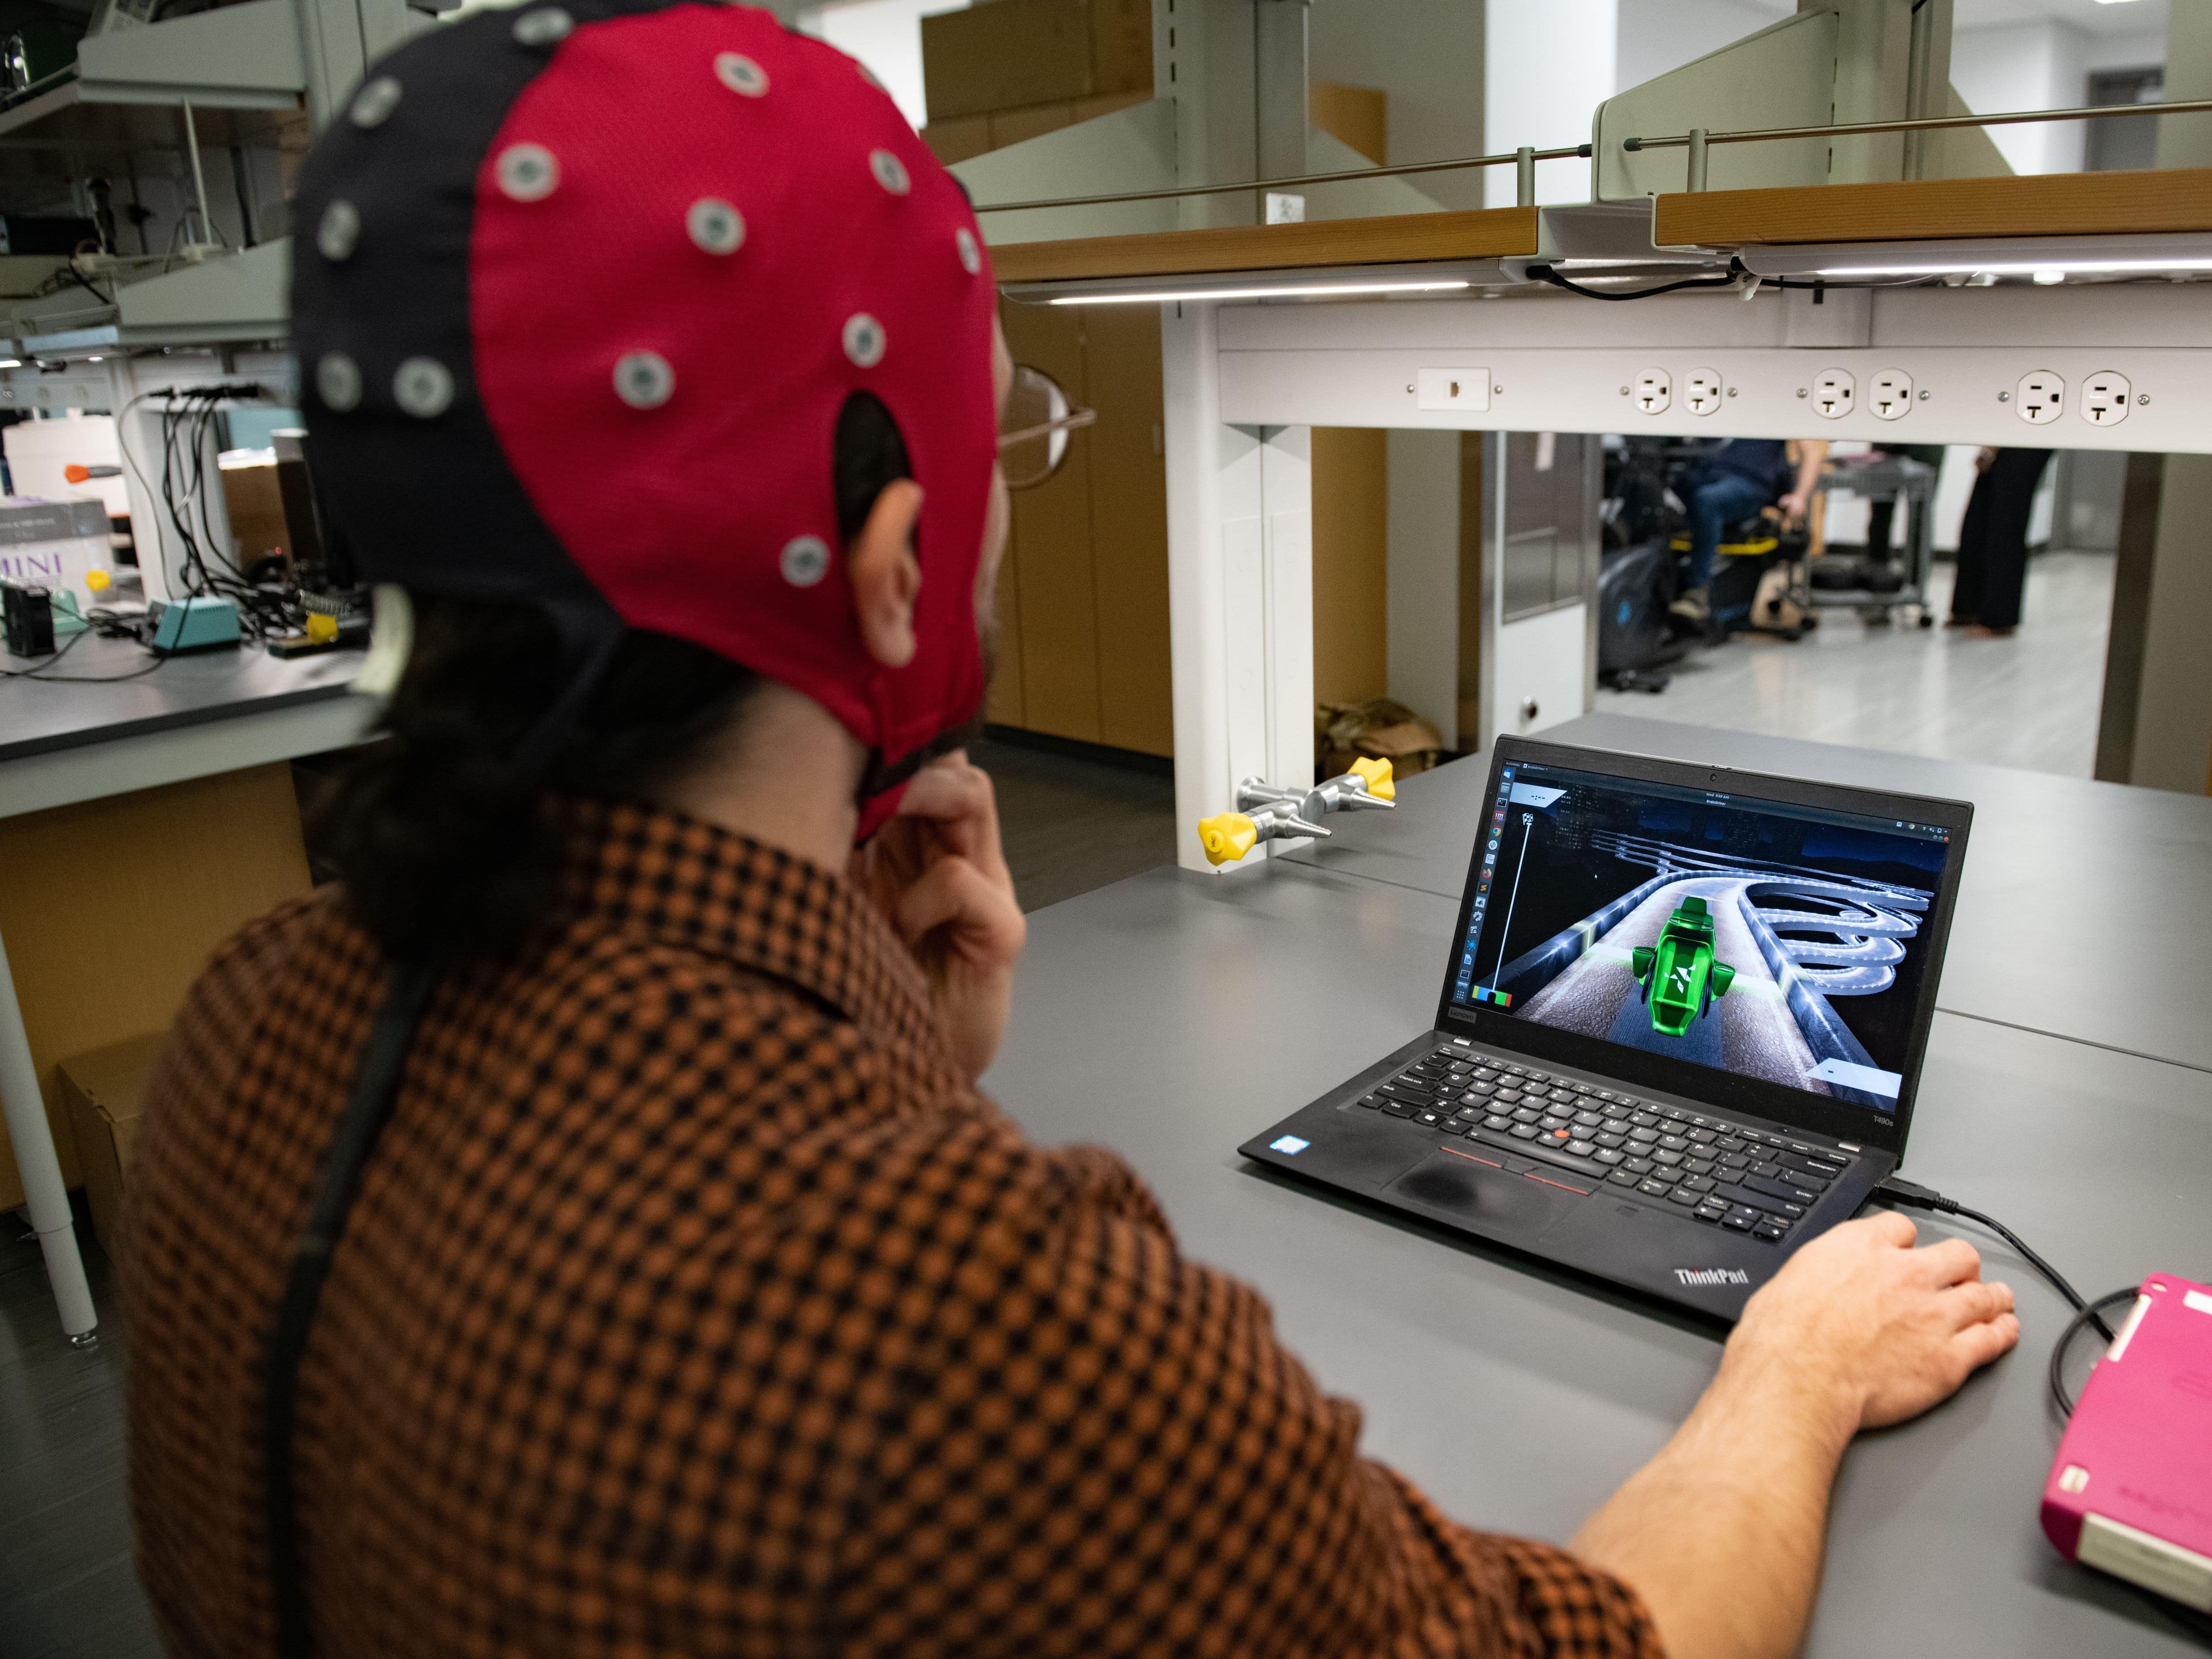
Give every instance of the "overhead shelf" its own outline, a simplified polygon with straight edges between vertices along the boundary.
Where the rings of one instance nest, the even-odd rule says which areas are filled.
[[[303,151],[311,138],[303,106],[305,70],[291,0],[252,0],[217,10],[82,40],[76,77],[0,112],[0,184],[64,181],[113,164],[119,155],[185,149],[182,106],[189,101],[199,143],[218,149],[269,145]]]
[[[1656,197],[1654,240],[1667,247],[1741,248],[1745,246],[1977,238],[2141,234],[2212,231],[2212,169],[2162,169],[1670,193]]]
[[[1275,224],[1007,244],[991,249],[994,274],[1001,285],[1121,278],[1381,265],[1533,256],[1538,252],[1538,210],[1532,206]]]
[[[247,0],[209,12],[83,39],[78,49],[79,84],[88,101],[205,105],[232,108],[297,108],[307,84],[298,18],[291,0]]]
[[[78,307],[75,312],[55,309],[67,295],[52,296],[37,308],[18,307],[15,324],[22,355],[40,358],[63,358],[157,346],[195,346],[280,340],[289,332],[289,238],[284,238],[119,287],[113,305]]]
[[[117,155],[185,149],[182,111],[174,105],[100,102],[88,96],[78,82],[70,82],[0,113],[0,182],[79,177],[92,164],[112,165]],[[240,110],[194,106],[192,118],[203,149],[272,145],[283,150],[305,150],[310,140],[307,121],[295,99],[289,108]]]

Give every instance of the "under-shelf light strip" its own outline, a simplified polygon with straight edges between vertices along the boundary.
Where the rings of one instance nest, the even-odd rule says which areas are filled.
[[[2212,270],[2212,257],[2075,260],[2048,257],[2027,261],[1992,261],[1959,258],[1904,264],[1823,266],[1801,274],[1838,278],[1986,273],[1990,275],[2101,274],[2196,270]]]
[[[1280,297],[1447,291],[1471,288],[1468,279],[1350,283],[1269,285],[1232,289],[1133,291],[1073,295],[1054,297],[1047,302],[1054,306],[1259,299]]]

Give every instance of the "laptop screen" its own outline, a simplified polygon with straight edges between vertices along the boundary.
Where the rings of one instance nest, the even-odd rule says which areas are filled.
[[[1924,979],[1942,952],[1936,912],[1954,832],[1944,826],[1540,763],[1513,755],[1493,769],[1449,999],[1455,1006],[1893,1115],[1917,1058]]]

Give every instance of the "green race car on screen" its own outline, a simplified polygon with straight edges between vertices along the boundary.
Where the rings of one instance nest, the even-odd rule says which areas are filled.
[[[1649,1006],[1653,1030],[1679,1038],[1707,1011],[1713,998],[1726,994],[1736,970],[1714,958],[1714,923],[1704,898],[1692,896],[1683,899],[1662,929],[1656,946],[1638,946],[1632,951],[1632,972],[1642,988],[1641,999]]]

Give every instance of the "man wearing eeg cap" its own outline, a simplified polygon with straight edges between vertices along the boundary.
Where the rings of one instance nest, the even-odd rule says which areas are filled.
[[[1755,1302],[1698,1413],[1566,1550],[1465,1530],[1356,1449],[1359,1420],[1281,1348],[1255,1291],[1182,1258],[1150,1194],[1109,1153],[1032,1148],[974,1087],[1005,1028],[1021,934],[987,780],[959,754],[985,685],[979,634],[1007,532],[993,423],[1010,376],[988,262],[962,194],[851,60],[743,8],[575,3],[473,15],[380,63],[309,157],[296,206],[295,325],[323,510],[371,577],[410,597],[411,648],[384,722],[330,809],[343,885],[259,921],[220,951],[177,1024],[134,1162],[124,1285],[134,1330],[131,1448],[142,1577],[176,1654],[1645,1654],[1780,1652],[1802,1628],[1833,1462],[1854,1427],[1920,1410],[2015,1331],[1963,1244],[1909,1252],[1893,1218],[1830,1234]]]

